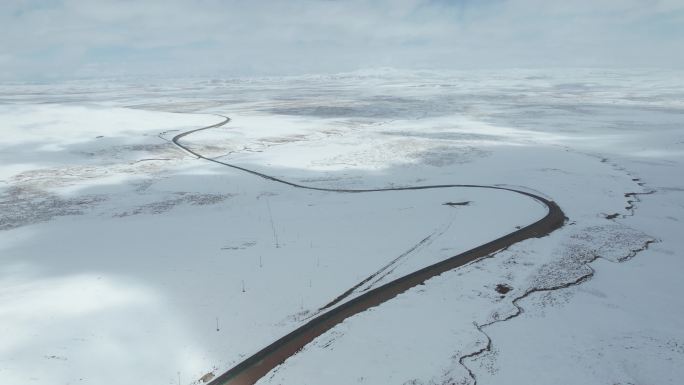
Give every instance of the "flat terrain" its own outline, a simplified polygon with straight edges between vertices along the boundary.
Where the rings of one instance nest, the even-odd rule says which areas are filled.
[[[564,227],[544,237],[523,240],[493,255],[442,274],[332,328],[258,382],[280,384],[370,384],[515,383],[530,381],[582,384],[675,383],[684,375],[684,301],[677,293],[683,262],[684,179],[684,88],[677,73],[576,71],[570,72],[440,73],[387,71],[272,79],[164,80],[142,83],[77,82],[48,85],[7,84],[0,87],[0,302],[0,382],[45,384],[204,383],[315,317],[336,298],[336,307],[388,282],[523,228],[545,216],[548,208],[531,198],[505,190],[462,188],[389,191],[353,194],[325,190],[397,189],[431,185],[485,185],[525,191],[556,202],[568,218]],[[319,190],[303,190],[220,164],[225,163]],[[181,138],[185,151],[172,142],[178,134],[214,125]]]

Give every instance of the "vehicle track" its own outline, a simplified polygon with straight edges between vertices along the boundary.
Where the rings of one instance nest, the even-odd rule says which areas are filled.
[[[555,202],[546,198],[529,192],[496,185],[450,184],[384,188],[378,189],[336,189],[302,185],[222,161],[206,157],[179,142],[182,138],[199,131],[221,127],[231,121],[229,117],[220,115],[224,121],[208,126],[181,133],[172,138],[172,142],[181,149],[197,158],[230,167],[269,180],[296,188],[319,191],[342,193],[379,193],[389,191],[399,191],[453,188],[470,188],[503,190],[526,196],[544,205],[549,210],[544,217],[535,222],[494,240],[401,277],[366,292],[319,315],[298,328],[259,351],[211,381],[208,385],[246,385],[253,384],[317,337],[329,330],[349,317],[376,306],[440,274],[474,261],[529,238],[542,237],[563,226],[567,218]]]

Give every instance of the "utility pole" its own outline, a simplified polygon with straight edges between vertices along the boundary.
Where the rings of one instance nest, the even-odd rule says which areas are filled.
[[[268,210],[270,221],[275,242],[276,248],[280,248],[277,233],[275,228],[271,209],[270,205],[269,200],[270,199],[266,198],[266,202]]]

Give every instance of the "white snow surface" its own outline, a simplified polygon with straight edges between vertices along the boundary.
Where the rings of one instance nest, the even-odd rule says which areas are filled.
[[[58,85],[0,85],[0,384],[199,384],[207,373],[217,375],[307,321],[322,306],[373,273],[381,273],[347,298],[503,235],[543,217],[546,208],[529,198],[505,191],[468,188],[347,194],[296,189],[191,156],[170,143],[174,135],[232,118],[228,125],[187,135],[181,141],[203,155],[309,186],[351,189],[447,184],[501,185],[532,191],[556,200],[568,217],[567,225],[548,236],[521,242],[493,256],[445,273],[331,329],[260,381],[265,384],[450,384],[454,383],[675,384],[684,376],[684,300],[679,292],[684,246],[684,82],[680,72],[561,70],[553,71],[362,73],[266,79],[169,80],[143,83],[72,82]],[[505,285],[511,290],[500,295],[496,285]],[[446,202],[470,202],[462,206],[447,206]]]

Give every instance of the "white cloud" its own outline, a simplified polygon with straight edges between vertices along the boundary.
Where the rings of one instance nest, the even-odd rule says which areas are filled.
[[[679,1],[654,1],[620,0],[558,2],[537,0],[504,1],[390,0],[366,1],[324,1],[302,0],[283,1],[157,0],[134,1],[92,0],[53,0],[31,1],[11,0],[0,6],[0,22],[3,26],[0,44],[3,48],[0,70],[6,79],[48,76],[79,76],[97,71],[102,74],[201,74],[236,75],[342,71],[371,66],[455,68],[488,67],[593,66],[651,66],[684,67],[684,55],[676,48],[684,44],[684,5]]]

